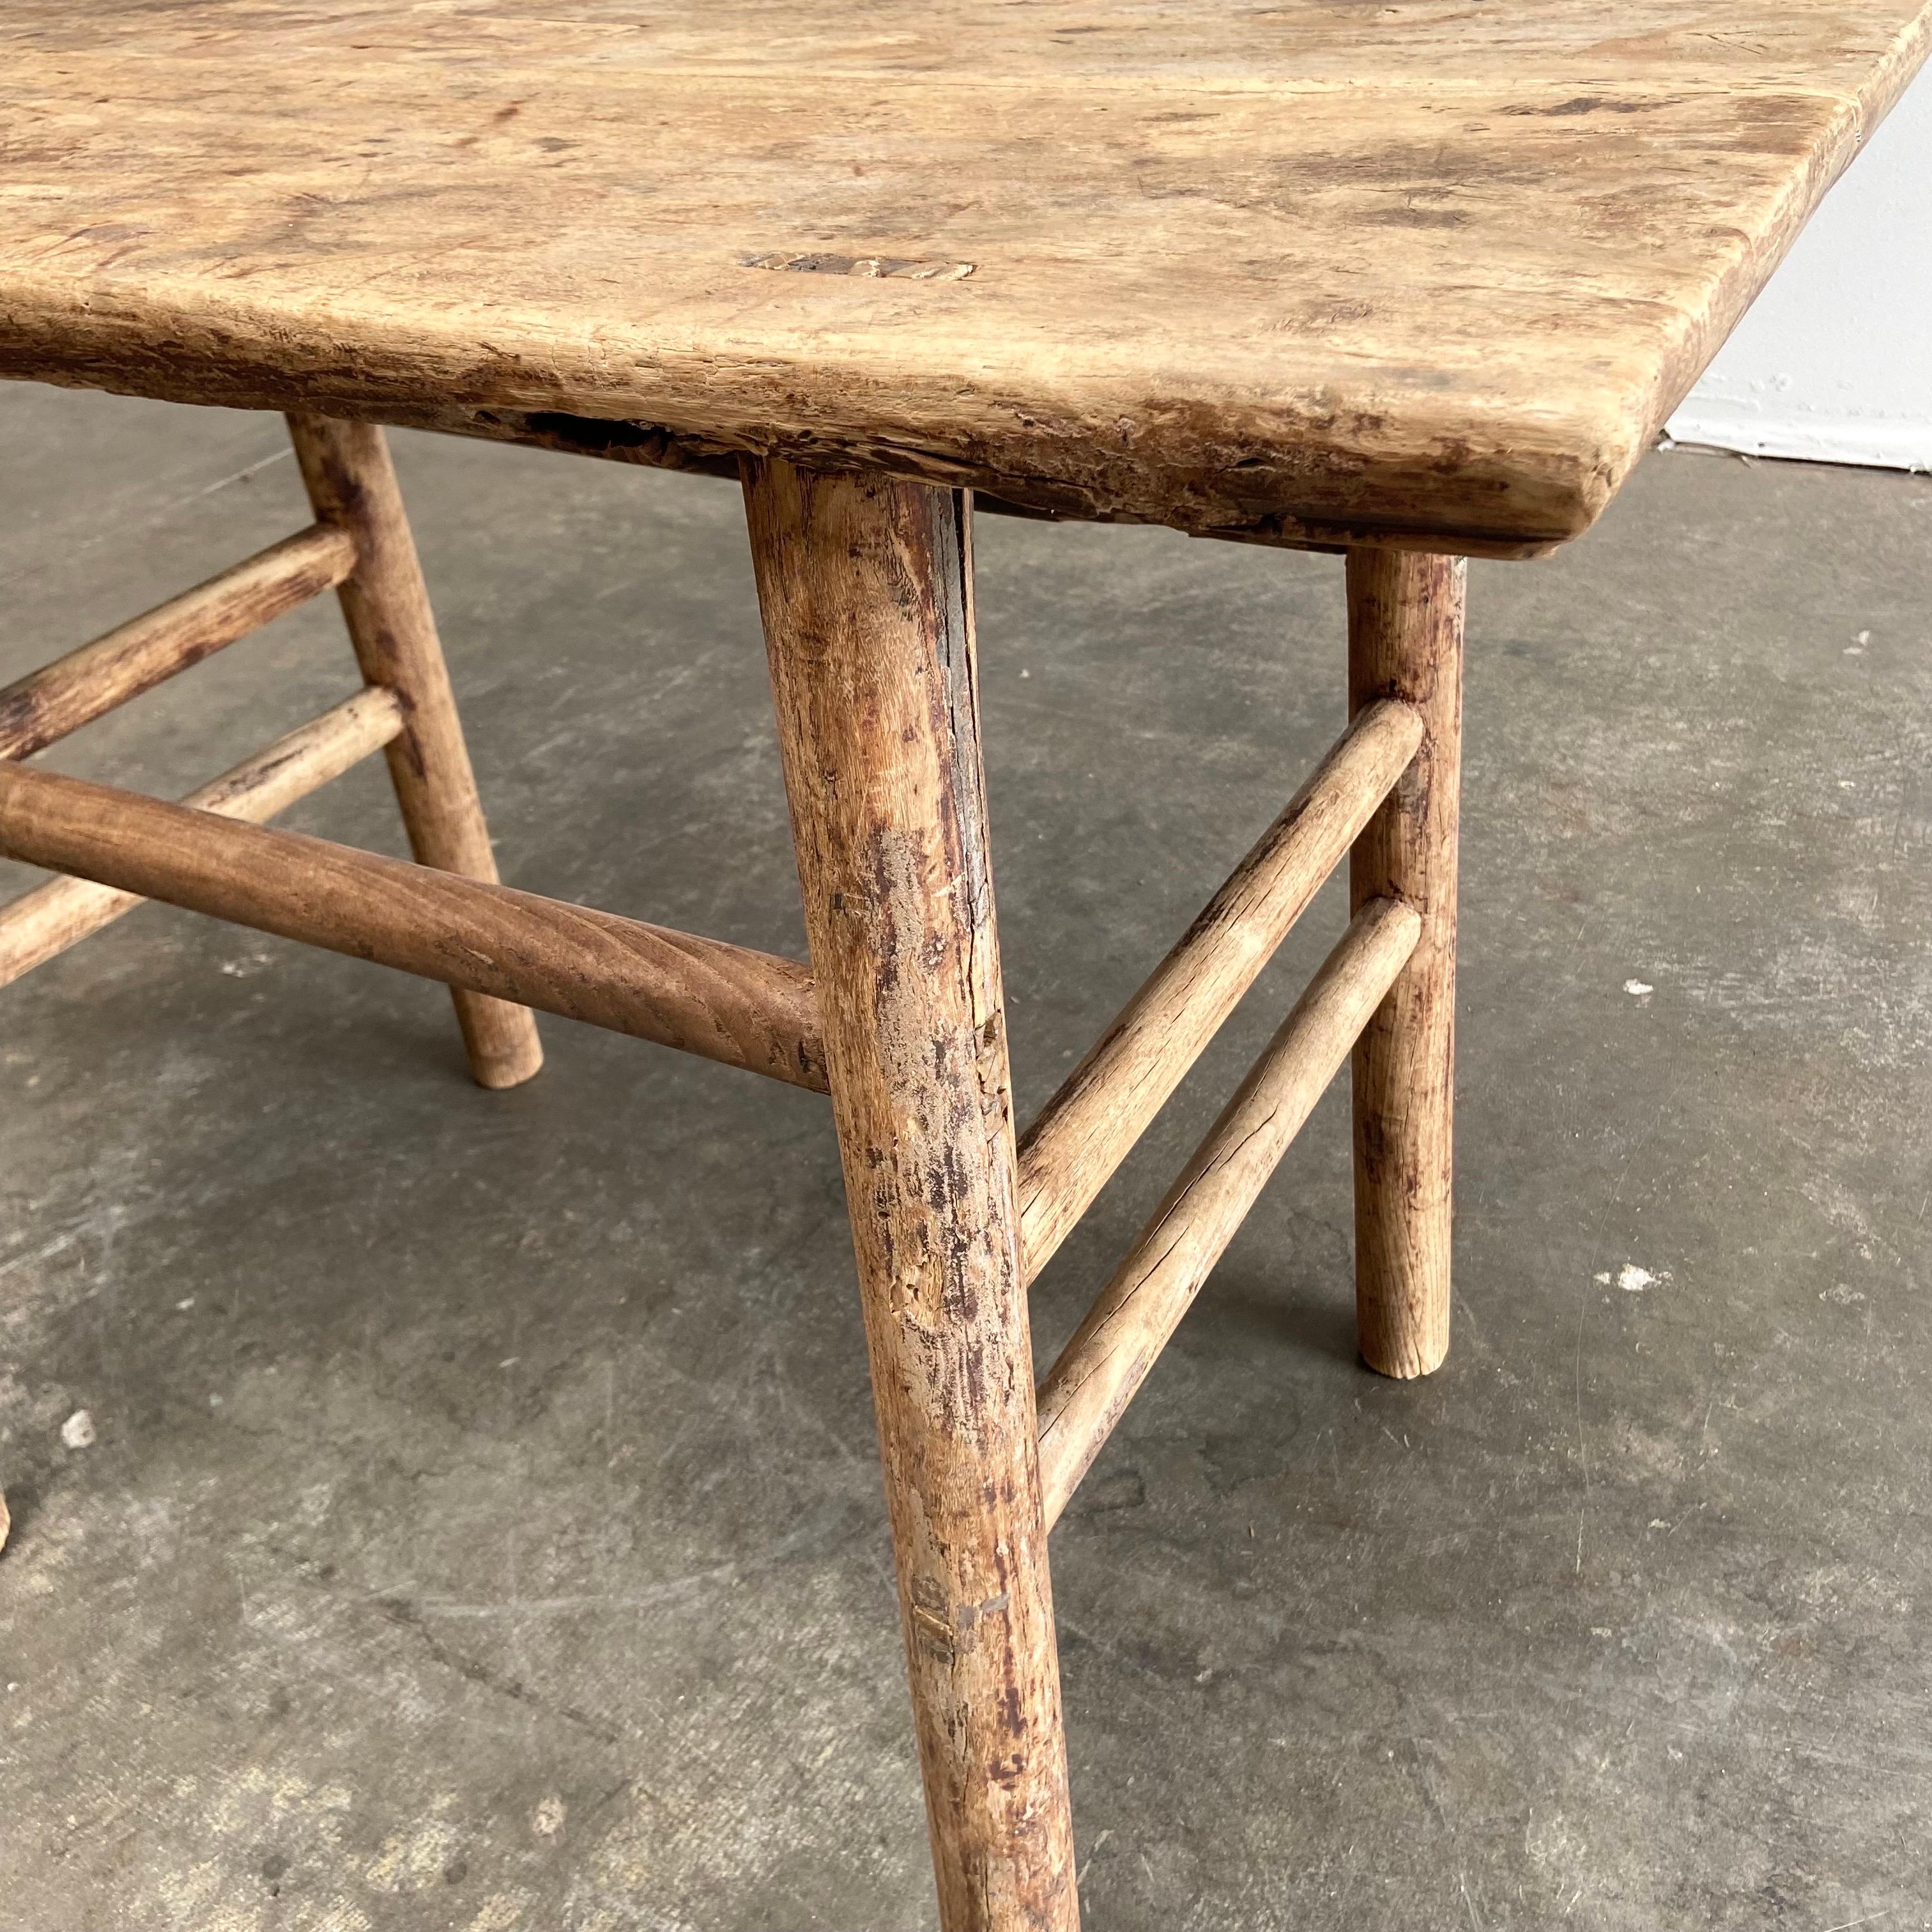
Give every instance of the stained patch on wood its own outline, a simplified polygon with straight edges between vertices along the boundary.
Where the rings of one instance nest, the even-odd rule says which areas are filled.
[[[883,256],[853,256],[830,252],[788,253],[774,251],[747,258],[745,266],[768,269],[865,278],[941,281],[959,281],[973,274],[976,264]]]

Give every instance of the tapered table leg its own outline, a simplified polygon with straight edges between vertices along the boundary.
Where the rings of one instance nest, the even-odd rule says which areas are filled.
[[[393,690],[404,706],[404,731],[386,748],[388,766],[413,854],[418,862],[493,884],[499,877],[433,614],[384,435],[378,426],[311,416],[290,416],[288,427],[318,521],[346,526],[357,539],[358,563],[338,591],[350,638],[365,681]],[[482,993],[455,988],[452,995],[474,1078],[487,1088],[509,1088],[533,1076],[543,1058],[535,1021],[528,1009]]]
[[[884,478],[818,476],[777,461],[746,464],[747,505],[866,1328],[944,1932],[1070,1932],[1078,1922],[1056,1648],[1040,1496],[1032,1358],[1018,1256],[1013,1132],[979,740],[966,496]]]
[[[1422,933],[1407,965],[1356,1045],[1353,1058],[1358,1318],[1361,1354],[1379,1372],[1403,1378],[1429,1373],[1444,1360],[1449,1340],[1455,970],[1462,633],[1466,565],[1447,556],[1362,548],[1347,557],[1350,713],[1382,698],[1402,698],[1423,712],[1426,734],[1414,762],[1351,850],[1352,905],[1388,896],[1406,902],[1422,916]]]

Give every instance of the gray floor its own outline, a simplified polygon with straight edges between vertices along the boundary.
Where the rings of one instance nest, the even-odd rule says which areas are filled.
[[[1108,1450],[1054,1543],[1084,1899],[1096,1932],[1590,1928],[1627,1932],[1932,1925],[1930,1198],[1932,1196],[1932,479],[1674,454],[1652,460],[1596,534],[1550,562],[1474,567],[1468,708],[1456,1344],[1424,1385],[1383,1383],[1352,1355],[1345,1096],[1331,1093]],[[0,1570],[0,1920],[10,1932],[910,1929],[932,1915],[836,1151],[822,1101],[558,1022],[542,1079],[508,1096],[468,1084],[443,995],[380,970],[150,908],[0,996],[0,1471],[15,1521]],[[410,436],[396,441],[509,880],[766,947],[802,945],[739,506],[728,486]],[[1341,607],[1334,560],[986,518],[980,532],[990,782],[1022,1115],[1047,1094],[1339,727]],[[0,675],[15,675],[302,520],[275,422],[16,388],[0,392]],[[350,688],[337,617],[315,606],[58,749],[52,766],[182,790]],[[1328,895],[1036,1292],[1041,1348],[1058,1344],[1339,924]],[[293,826],[400,850],[380,765],[289,814]],[[62,1425],[84,1407],[98,1440],[67,1448]]]

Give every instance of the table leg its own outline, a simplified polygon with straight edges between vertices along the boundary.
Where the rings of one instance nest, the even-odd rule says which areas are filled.
[[[430,603],[383,431],[376,425],[310,416],[290,416],[287,423],[318,521],[348,527],[357,541],[357,566],[338,589],[345,620],[364,680],[393,691],[404,706],[404,730],[387,748],[389,769],[414,855],[418,862],[494,884],[499,876]],[[474,1078],[484,1088],[508,1088],[530,1078],[541,1068],[542,1053],[535,1022],[528,1009],[472,990],[454,989],[452,995]]]
[[[1362,548],[1347,557],[1350,713],[1380,698],[1402,698],[1422,711],[1426,734],[1414,762],[1352,849],[1350,875],[1353,908],[1384,896],[1406,902],[1422,916],[1422,933],[1407,965],[1359,1040],[1353,1056],[1358,1313],[1360,1352],[1370,1366],[1391,1377],[1418,1377],[1438,1366],[1449,1346],[1455,959],[1465,562],[1454,557]]]
[[[986,820],[975,672],[968,496],[886,478],[831,476],[766,460],[746,465],[747,505],[868,1340],[944,1932],[1074,1932],[1078,1918],[1057,1656],[1039,1484],[1032,1351],[1019,1265],[1013,1127]]]

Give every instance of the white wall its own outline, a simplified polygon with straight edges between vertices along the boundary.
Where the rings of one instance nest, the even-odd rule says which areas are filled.
[[[1932,470],[1932,68],[1922,72],[1830,194],[1754,307],[1667,426],[1672,439],[1780,457]]]

